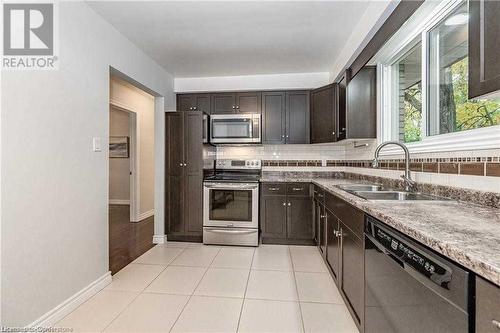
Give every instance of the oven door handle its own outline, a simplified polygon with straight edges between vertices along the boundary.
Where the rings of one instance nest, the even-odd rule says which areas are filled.
[[[233,230],[212,229],[206,229],[207,232],[219,233],[224,234],[247,234],[254,233],[258,230],[237,230],[231,229]]]
[[[205,184],[204,187],[211,189],[222,189],[220,190],[229,189],[231,190],[236,189],[243,189],[241,190],[250,189],[257,189],[259,185],[257,184],[252,185],[250,184],[241,184],[229,185]]]

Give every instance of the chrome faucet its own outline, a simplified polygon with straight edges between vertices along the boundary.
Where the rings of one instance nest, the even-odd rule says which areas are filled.
[[[405,158],[405,174],[400,177],[404,180],[405,186],[405,191],[416,191],[416,182],[411,179],[410,170],[410,154],[407,146],[400,142],[396,141],[387,141],[382,143],[376,148],[374,156],[375,157],[371,165],[375,168],[379,165],[378,157],[379,159],[379,154],[382,148],[388,145],[393,144],[399,146],[404,150]]]

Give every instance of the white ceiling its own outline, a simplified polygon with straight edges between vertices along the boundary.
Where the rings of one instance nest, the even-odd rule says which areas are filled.
[[[272,2],[268,1],[260,2],[218,2],[198,1],[194,2],[140,1],[89,1],[89,5],[99,14],[130,40],[176,77],[194,77],[315,72],[328,72],[331,68],[353,30],[368,6],[369,1],[316,1],[302,2],[290,1]]]

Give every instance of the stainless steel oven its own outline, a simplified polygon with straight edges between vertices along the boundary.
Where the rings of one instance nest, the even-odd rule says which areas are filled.
[[[203,197],[203,243],[208,244],[258,246],[259,214],[259,184],[261,165],[261,160],[217,160],[215,175],[204,178]]]
[[[229,115],[210,115],[210,143],[261,143],[261,114],[233,114]]]

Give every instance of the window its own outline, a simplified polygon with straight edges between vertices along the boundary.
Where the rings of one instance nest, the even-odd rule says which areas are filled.
[[[440,2],[426,1],[389,41],[384,46],[370,62],[379,64],[381,124],[381,132],[383,140],[398,140],[409,144],[415,152],[497,148],[500,144],[500,99],[468,99],[468,3],[460,0],[445,0]]]
[[[500,124],[500,103],[492,100],[468,100],[468,8],[467,3],[463,3],[429,32],[429,121],[428,135],[434,135],[443,134],[484,127]]]
[[[397,101],[396,105],[397,107],[397,115],[394,120],[397,124],[398,140],[406,143],[420,141],[422,138],[421,132],[422,122],[422,77],[421,73],[422,57],[422,45],[420,41],[415,46],[410,49],[407,53],[392,65],[396,77],[394,79]]]

